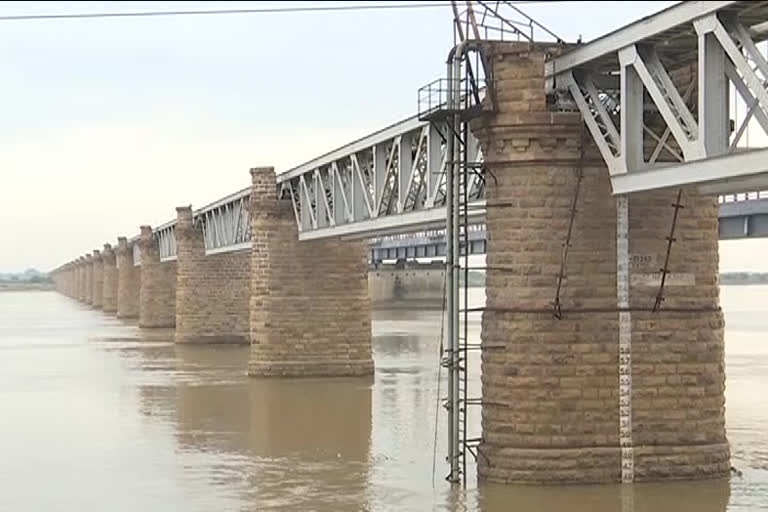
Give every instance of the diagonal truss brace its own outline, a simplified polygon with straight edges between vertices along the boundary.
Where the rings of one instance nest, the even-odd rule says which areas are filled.
[[[626,172],[626,168],[621,157],[621,141],[619,133],[603,102],[599,99],[599,93],[593,79],[590,75],[583,76],[579,83],[570,70],[562,76],[563,83],[568,89],[581,113],[590,133],[609,169],[611,175]]]
[[[725,63],[725,74],[733,84],[735,89],[749,107],[746,116],[736,133],[729,149],[731,152],[735,150],[753,115],[764,131],[768,134],[768,93],[766,89],[768,82],[768,63],[757,48],[745,27],[738,22],[733,20],[724,25],[716,15],[710,15],[695,21],[694,25],[700,37],[711,33],[715,37],[730,60]],[[750,64],[749,60],[755,63],[754,69]],[[756,71],[760,72],[762,78],[757,75]]]
[[[667,72],[654,49],[633,44],[619,51],[619,58],[622,68],[632,66],[683,152],[684,157],[688,161],[700,159],[706,157],[704,146],[699,136],[699,129],[697,123]]]

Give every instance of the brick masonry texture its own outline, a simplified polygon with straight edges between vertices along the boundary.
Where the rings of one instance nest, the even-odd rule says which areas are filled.
[[[125,237],[118,238],[117,256],[116,256],[118,268],[117,305],[117,318],[138,318],[139,314],[139,297],[141,285],[141,267],[134,266],[132,250]]]
[[[365,242],[330,240],[299,242],[291,201],[277,200],[275,174],[272,168],[251,169],[253,184],[250,209],[252,234],[250,323],[251,343],[250,376],[331,376],[364,375],[372,373],[370,302],[367,287],[367,255]]]
[[[85,268],[84,291],[84,300],[87,305],[92,305],[93,301],[93,256],[89,254],[85,256],[85,263],[84,270]]]
[[[117,286],[118,274],[116,266],[116,257],[110,244],[105,244],[102,251],[103,278],[102,297],[102,308],[105,313],[116,313],[117,309]]]
[[[175,231],[177,246],[176,324],[175,341],[179,343],[237,343],[248,344],[250,340],[250,251],[227,253],[206,256],[202,228],[193,226],[191,207],[177,208],[178,218]]]
[[[77,273],[72,261],[64,265],[51,274],[55,287],[58,292],[71,298],[75,298],[77,294],[76,291],[76,277]]]
[[[80,302],[85,302],[85,290],[86,280],[85,261],[83,257],[79,257],[77,265],[77,297]]]
[[[161,262],[158,241],[153,235],[151,227],[142,225],[140,238],[138,241],[141,253],[141,284],[139,298],[139,326],[148,328],[171,327],[175,325],[176,270],[177,262]]]
[[[96,308],[101,309],[103,305],[103,268],[102,257],[100,251],[94,249],[93,254],[93,268],[92,291],[92,299],[93,307]]]
[[[482,342],[490,347],[482,352],[483,436],[478,471],[481,479],[498,482],[545,483],[617,482],[620,478],[618,367],[618,313],[568,313],[568,308],[617,308],[616,206],[606,169],[594,147],[581,144],[590,140],[577,113],[552,112],[545,96],[543,70],[546,47],[529,50],[528,45],[502,44],[494,46],[494,68],[500,112],[492,119],[475,122],[472,129],[481,142],[486,163],[496,178],[488,181],[487,202],[504,206],[487,208],[488,267],[487,280],[487,307],[482,320]],[[723,319],[720,311],[632,313],[633,435],[636,480],[716,477],[728,475],[729,452],[724,429]],[[685,190],[669,269],[681,281],[666,288],[664,307],[713,308],[718,307],[717,200]],[[663,264],[676,190],[634,195],[629,202],[631,273],[637,277],[658,272]],[[579,167],[583,177],[561,296],[564,318],[558,321],[551,313],[512,312],[508,309],[551,309]],[[630,289],[631,308],[652,307],[658,287],[638,278]]]

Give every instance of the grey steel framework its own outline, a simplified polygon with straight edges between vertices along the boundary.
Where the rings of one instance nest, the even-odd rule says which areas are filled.
[[[768,237],[768,192],[752,192],[719,196],[720,210],[720,239],[757,238]],[[369,255],[372,262],[387,260],[443,257],[446,253],[446,243],[445,230],[432,230],[428,231],[372,238],[369,242]],[[476,224],[471,226],[468,234],[470,255],[485,254],[487,249],[485,224]],[[464,247],[462,243],[460,252],[464,255]]]
[[[768,64],[756,45],[768,35],[762,25],[768,18],[768,1],[709,1],[705,2],[683,2],[593,41],[548,62],[547,73],[549,90],[568,93],[581,113],[609,169],[614,194],[618,194],[695,184],[705,193],[727,193],[768,188],[768,149],[744,149],[739,144],[752,116],[764,130],[768,129]],[[678,91],[668,73],[670,66],[679,67],[689,63],[698,64],[698,115],[694,116],[686,102],[689,91]],[[729,141],[729,82],[749,108],[749,113]],[[643,111],[650,108],[660,115],[668,127],[663,134],[654,133],[643,122]],[[656,149],[646,162],[643,151],[644,135],[656,140]],[[661,153],[671,156],[678,163],[658,163]],[[653,105],[644,105],[644,91]],[[671,135],[675,145],[666,143]]]
[[[175,232],[175,221],[171,221],[153,229],[153,236],[157,239],[159,248],[160,259],[162,262],[175,260],[177,256],[177,252]]]
[[[194,212],[195,223],[202,226],[207,254],[245,250],[250,249],[250,219],[245,205],[249,199],[250,189],[245,189]],[[768,237],[768,191],[720,195],[720,239],[757,238]],[[429,230],[378,236],[369,239],[369,259],[373,262],[385,260],[446,257],[446,242],[444,229]],[[161,262],[176,260],[175,220],[154,228],[154,236],[158,239]],[[469,255],[485,254],[487,249],[485,224],[477,223],[469,226],[468,233]],[[128,240],[133,246],[134,265],[141,265],[141,258],[137,243],[138,236]],[[464,244],[462,240],[459,253],[464,256]]]
[[[371,262],[377,262],[382,260],[428,258],[433,257],[442,257],[446,255],[446,243],[445,230],[432,230],[423,232],[386,236],[369,239],[369,258]],[[460,254],[464,255],[467,246],[470,255],[485,254],[486,250],[486,233],[484,224],[475,224],[470,226],[467,234],[468,244],[461,243]]]
[[[367,237],[377,233],[392,233],[425,228],[431,225],[443,225],[445,219],[446,183],[445,175],[447,142],[450,132],[445,123],[432,123],[412,117],[285,172],[278,177],[282,197],[291,199],[301,240],[340,236]],[[479,176],[473,176],[469,192],[471,199],[476,202],[484,196],[484,183]],[[475,161],[480,159],[477,141],[471,136],[468,145],[469,158]],[[482,203],[478,202],[475,214],[482,215]]]
[[[768,237],[768,191],[723,196],[719,197],[720,205],[720,212],[719,233],[721,239],[759,238]]]
[[[577,108],[584,116],[588,128],[608,166],[615,194],[697,183],[705,193],[729,193],[768,188],[768,149],[745,148],[743,139],[750,119],[768,129],[768,93],[761,85],[768,82],[768,64],[754,44],[768,36],[759,24],[768,19],[768,2],[685,2],[593,41],[547,62],[548,87],[559,96],[561,108]],[[278,194],[291,199],[301,240],[338,236],[363,238],[445,228],[445,179],[447,132],[445,122],[430,122],[414,116],[278,175]],[[195,212],[195,222],[203,226],[207,253],[242,249],[249,247],[248,212],[243,206],[248,199],[248,188]],[[694,116],[686,104],[692,90],[679,91],[671,84],[665,63],[698,62],[702,71],[698,79],[701,116]],[[728,140],[727,78],[749,109]],[[471,174],[469,214],[472,223],[484,222],[484,183],[479,175]],[[156,229],[164,262],[175,257],[174,220]],[[446,81],[437,81],[437,88],[419,92],[423,114],[440,108]],[[659,113],[668,126],[664,133],[654,133],[641,123],[641,108]],[[656,140],[656,149],[647,161],[640,160],[643,134]],[[762,233],[763,217],[752,217],[753,227],[744,233],[752,237]],[[470,136],[469,161],[482,161],[482,154]],[[642,105],[642,91],[647,90],[654,105]],[[723,236],[732,237],[733,221],[727,221]],[[401,252],[415,245],[407,242],[394,249]],[[658,162],[662,155],[675,159],[678,163]],[[481,29],[480,37],[497,32]]]
[[[141,266],[141,253],[140,248],[138,242],[140,236],[136,236],[128,240],[128,243],[132,251],[133,261],[134,266]]]
[[[250,248],[251,237],[250,218],[247,206],[250,199],[250,189],[244,189],[196,211],[193,214],[193,222],[202,228],[205,244],[206,254],[212,254],[230,251],[236,251]]]

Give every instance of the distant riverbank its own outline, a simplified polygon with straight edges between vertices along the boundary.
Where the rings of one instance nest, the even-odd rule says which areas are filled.
[[[755,285],[768,284],[768,273],[738,272],[727,272],[720,274],[720,284],[731,285]]]
[[[49,282],[41,282],[37,283],[23,282],[0,282],[0,292],[25,291],[51,291],[55,289],[54,283]]]

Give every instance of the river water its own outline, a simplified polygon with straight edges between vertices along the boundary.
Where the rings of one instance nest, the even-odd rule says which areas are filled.
[[[726,315],[727,425],[733,456],[732,463],[742,474],[729,480],[656,484],[550,487],[479,485],[470,477],[466,490],[451,489],[446,483],[444,415],[436,416],[441,312],[411,305],[376,309],[373,324],[376,376],[362,379],[255,379],[245,376],[249,348],[217,346],[193,347],[174,346],[172,330],[142,330],[51,292],[0,292],[0,511],[253,511],[272,510],[305,511],[554,511],[558,510],[599,512],[658,511],[706,512],[768,509],[768,286],[723,286],[722,303]],[[471,390],[479,391],[478,358],[472,360]],[[470,304],[483,303],[483,289],[472,289]],[[479,434],[479,410],[470,415],[471,430]],[[479,336],[479,316],[470,322],[470,338]]]

